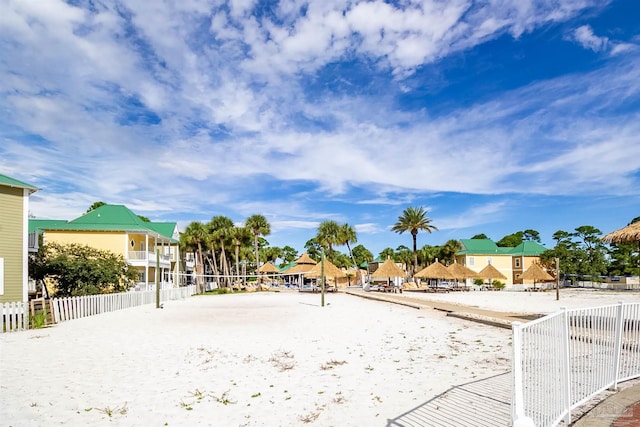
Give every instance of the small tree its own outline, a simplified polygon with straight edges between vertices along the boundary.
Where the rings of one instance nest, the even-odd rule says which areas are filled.
[[[55,243],[48,243],[39,249],[38,253],[30,262],[29,268],[31,277],[37,281],[52,280],[55,284],[55,291],[52,296],[59,297],[91,295],[107,293],[114,293],[127,291],[132,285],[137,277],[137,271],[133,267],[128,265],[122,256],[111,252],[97,249],[86,245],[74,244],[63,245]]]

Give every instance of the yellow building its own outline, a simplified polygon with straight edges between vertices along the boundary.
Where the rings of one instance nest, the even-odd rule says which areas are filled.
[[[463,249],[456,253],[456,261],[476,272],[479,272],[489,264],[496,268],[507,280],[495,278],[505,283],[506,287],[512,287],[515,285],[523,285],[522,274],[533,262],[539,262],[540,256],[547,248],[535,242],[529,241],[523,242],[519,245],[515,247],[499,247],[491,239],[462,239],[461,242]]]
[[[43,245],[51,241],[60,244],[81,244],[122,255],[129,265],[134,266],[138,272],[137,290],[154,289],[157,263],[159,267],[161,287],[171,287],[178,284],[177,276],[179,272],[179,254],[178,249],[179,233],[175,222],[146,222],[123,205],[107,205],[99,207],[71,221],[49,220],[29,220],[30,229],[42,234]]]
[[[1,174],[0,175],[0,303],[11,302],[28,302],[28,228],[29,196],[38,188]]]

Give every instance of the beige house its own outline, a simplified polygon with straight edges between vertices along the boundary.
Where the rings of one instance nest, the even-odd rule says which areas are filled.
[[[29,228],[42,235],[43,243],[53,242],[61,244],[81,244],[122,255],[126,261],[138,271],[137,290],[149,290],[155,288],[156,270],[163,288],[172,287],[178,284],[179,266],[179,254],[178,249],[179,233],[175,222],[145,222],[123,205],[113,205],[105,204],[71,221],[30,219]]]
[[[28,302],[28,227],[29,195],[37,191],[36,187],[1,174],[0,175],[0,303],[11,302]]]
[[[508,279],[500,279],[508,287],[520,288],[529,283],[523,283],[522,274],[533,262],[539,262],[540,256],[547,248],[535,242],[529,241],[523,242],[519,245],[515,247],[498,247],[496,243],[489,239],[461,239],[462,250],[456,253],[456,261],[476,272],[480,272],[485,267],[490,264]]]

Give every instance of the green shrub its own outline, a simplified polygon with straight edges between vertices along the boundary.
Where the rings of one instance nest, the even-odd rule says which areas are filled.
[[[492,282],[492,286],[496,289],[501,290],[505,288],[506,284],[498,280],[496,280]]]

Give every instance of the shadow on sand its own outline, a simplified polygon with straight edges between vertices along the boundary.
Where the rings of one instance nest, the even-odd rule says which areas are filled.
[[[387,427],[464,426],[487,426],[494,427],[511,425],[511,410],[510,406],[511,394],[511,380],[510,371],[505,373],[455,386],[426,402],[404,413],[393,419],[388,420]]]

